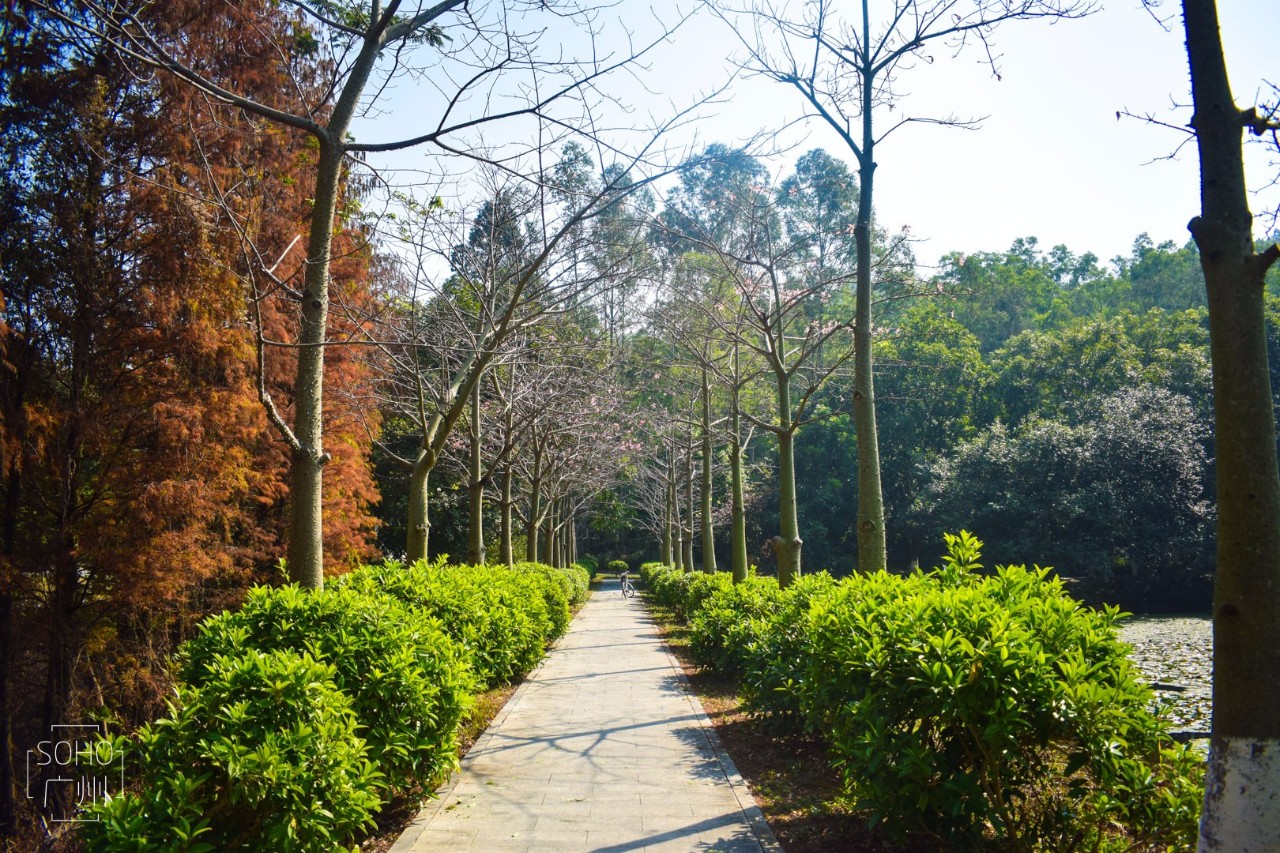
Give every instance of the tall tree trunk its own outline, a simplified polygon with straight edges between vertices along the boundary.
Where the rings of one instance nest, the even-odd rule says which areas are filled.
[[[803,543],[799,535],[794,466],[794,427],[791,421],[791,406],[789,377],[779,372],[776,377],[777,384],[779,425],[783,428],[778,434],[779,476],[779,522],[780,534],[772,540],[778,563],[778,579],[780,587],[788,587],[801,573],[801,552]]]
[[[323,468],[329,457],[323,449],[323,396],[325,349],[329,300],[328,288],[334,219],[340,182],[342,154],[340,142],[321,137],[307,262],[305,267],[294,396],[295,415],[293,431],[298,443],[292,454],[290,535],[288,549],[288,572],[291,580],[306,588],[319,589],[323,587],[323,525],[322,520]]]
[[[480,394],[481,386],[478,382],[472,392],[470,419],[469,492],[468,559],[468,563],[475,565],[484,565],[486,560],[483,524],[484,496]]]
[[[556,534],[558,499],[548,497],[548,510],[546,520],[546,526],[543,539],[543,551],[542,562],[548,565],[553,565],[556,545]]]
[[[540,516],[542,512],[542,451],[535,439],[534,450],[533,471],[529,487],[529,513],[526,520],[526,546],[525,559],[530,562],[536,562],[538,558]]]
[[[420,449],[411,471],[409,493],[409,508],[407,529],[406,558],[409,565],[427,559],[430,527],[429,512],[429,476],[434,466],[434,461],[429,451],[425,449]]]
[[[738,377],[738,356],[737,345],[735,341],[734,354],[734,374],[733,397],[731,404],[730,456],[732,503],[732,567],[734,584],[746,581],[749,569],[749,560],[746,537],[743,473],[743,450],[741,436],[741,422]]]
[[[562,502],[560,530],[558,538],[559,546],[555,567],[564,567],[568,565],[569,543],[572,526],[572,516],[567,497]]]
[[[509,567],[514,565],[513,540],[513,479],[511,466],[506,464],[502,476],[502,482],[500,528],[500,560]]]
[[[660,553],[660,562],[665,566],[672,565],[672,546],[673,542],[672,527],[672,503],[669,483],[664,486],[664,501]]]
[[[702,568],[704,572],[712,574],[717,571],[712,513],[712,450],[710,404],[710,389],[707,372],[704,367],[701,378],[702,384],[701,390],[702,396],[701,450],[702,462],[701,476],[702,482]]]
[[[674,490],[675,467],[674,458],[674,447],[668,447],[667,474],[665,482],[664,509],[664,519],[661,563],[666,566],[675,566],[675,558],[673,550],[676,546],[676,537],[673,530],[677,514]]]
[[[674,517],[673,568],[682,571],[689,570],[684,560],[684,553],[685,532],[677,478],[679,474],[679,466],[675,457],[674,440],[673,436],[672,463],[670,489]]]
[[[1276,850],[1280,839],[1280,478],[1264,321],[1264,277],[1280,253],[1275,244],[1260,256],[1254,252],[1241,146],[1246,116],[1235,105],[1228,81],[1214,0],[1184,0],[1183,7],[1195,111],[1192,122],[1198,143],[1201,175],[1201,214],[1188,225],[1199,249],[1207,288],[1214,393],[1218,512],[1218,545],[1214,600],[1214,657],[1212,734],[1199,841],[1200,851]]]
[[[694,445],[693,436],[693,423],[690,417],[687,430],[686,452],[685,467],[683,472],[686,495],[687,518],[684,523],[685,527],[684,552],[683,558],[685,565],[684,569],[687,573],[694,571],[693,549],[694,535],[696,524],[694,494],[693,450]]]
[[[856,276],[854,346],[855,372],[853,404],[858,462],[858,500],[857,519],[859,571],[870,572],[887,567],[886,537],[876,416],[872,356],[872,268],[871,245],[875,140],[872,124],[875,75],[872,68],[864,67],[861,72],[863,133],[862,148],[858,158],[860,188],[859,207],[855,226]],[[870,36],[867,0],[862,1],[864,39]]]

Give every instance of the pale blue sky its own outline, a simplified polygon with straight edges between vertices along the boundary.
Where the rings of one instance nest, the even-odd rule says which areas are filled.
[[[954,59],[942,53],[932,66],[923,66],[902,75],[903,109],[913,115],[988,116],[978,131],[913,124],[894,134],[878,149],[876,208],[881,226],[893,231],[909,225],[920,261],[927,266],[947,251],[1000,251],[1020,236],[1037,236],[1045,248],[1062,242],[1077,253],[1092,251],[1105,261],[1128,252],[1134,238],[1145,230],[1156,240],[1186,241],[1186,224],[1198,208],[1195,147],[1187,146],[1176,161],[1158,160],[1179,146],[1180,133],[1131,119],[1116,120],[1117,110],[1152,114],[1172,124],[1185,124],[1190,112],[1171,108],[1189,100],[1185,52],[1178,18],[1166,33],[1135,0],[1111,0],[1095,16],[1071,22],[1010,22],[996,33],[1002,79],[995,80],[973,52]],[[685,28],[655,59],[644,79],[653,96],[621,78],[617,84],[629,101],[659,117],[668,103],[683,104],[724,77],[736,42],[720,23],[708,17]],[[1280,60],[1274,50],[1274,35],[1280,31],[1280,3],[1275,0],[1221,0],[1219,8],[1232,86],[1242,106],[1262,90],[1264,79],[1280,85]],[[696,125],[697,142],[731,141],[783,126],[803,109],[799,96],[783,85],[757,80],[737,83],[729,100]],[[356,127],[360,138],[389,138],[424,115],[407,81],[384,103],[388,111],[375,129]],[[853,163],[833,133],[816,123],[789,134],[797,153],[819,145]],[[650,6],[624,0],[614,12],[640,30]],[[1248,177],[1253,187],[1270,181],[1265,157],[1251,159]],[[403,166],[423,162],[424,153],[409,153],[381,161]],[[1274,190],[1254,202],[1254,210],[1280,205],[1280,193]]]

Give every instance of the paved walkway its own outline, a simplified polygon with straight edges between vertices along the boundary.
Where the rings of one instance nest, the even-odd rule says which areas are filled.
[[[622,599],[617,580],[607,580],[577,615],[564,638],[520,688],[462,762],[461,769],[400,837],[391,853],[426,853],[430,851],[531,851],[618,853],[625,851],[717,851],[721,853],[776,853],[781,850],[731,761],[722,752],[697,699],[689,694],[684,678],[639,601]]]

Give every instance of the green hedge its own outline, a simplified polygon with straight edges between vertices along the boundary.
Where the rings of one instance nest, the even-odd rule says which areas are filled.
[[[456,761],[458,725],[468,708],[475,680],[463,648],[446,633],[439,621],[421,610],[408,607],[389,596],[335,585],[318,593],[291,587],[253,589],[239,611],[207,619],[198,635],[179,652],[179,679],[197,688],[206,682],[220,657],[251,649],[262,651],[288,650],[311,654],[335,667],[335,684],[349,698],[375,761],[389,788],[396,792],[418,782],[430,787],[443,780]]]
[[[1172,743],[1167,722],[1150,712],[1151,694],[1140,682],[1115,631],[1118,610],[1090,610],[1064,594],[1061,583],[1046,571],[1006,566],[982,575],[978,561],[980,542],[965,533],[948,539],[950,552],[941,569],[903,577],[882,572],[834,581],[824,575],[806,576],[785,591],[765,580],[723,587],[700,599],[689,581],[657,566],[649,571],[668,606],[691,612],[692,649],[700,664],[740,676],[747,707],[789,730],[805,729],[825,737],[847,792],[894,836],[924,835],[959,850],[987,846],[1050,850],[1122,848],[1130,843],[1176,848],[1194,846],[1202,776],[1200,756]]]
[[[449,566],[440,561],[422,562],[407,567],[395,562],[359,569],[336,581],[338,585],[372,593],[384,592],[437,618],[446,631],[466,649],[478,678],[485,688],[506,684],[530,670],[541,658],[548,642],[558,636],[568,621],[567,599],[561,603],[562,587],[540,574],[489,566]],[[553,597],[559,604],[548,604]]]
[[[142,783],[137,793],[127,793],[95,803],[78,826],[87,851],[185,851],[189,853],[239,850],[332,851],[351,841],[356,832],[372,825],[372,814],[380,805],[380,778],[368,756],[350,700],[335,686],[335,667],[292,652],[248,650],[210,660],[199,687],[180,687],[177,706],[169,716],[141,729],[133,741],[117,738],[114,749],[126,750],[130,781]]]
[[[358,569],[316,593],[292,587],[252,589],[241,609],[205,620],[199,635],[182,648],[175,663],[180,682],[178,701],[169,714],[130,738],[116,738],[112,748],[124,752],[137,790],[96,806],[79,830],[89,850],[339,850],[368,825],[386,793],[437,785],[456,761],[458,725],[476,688],[507,682],[528,672],[569,623],[571,605],[586,599],[587,571],[530,564],[508,567],[449,566],[423,562],[407,568],[394,563]]]

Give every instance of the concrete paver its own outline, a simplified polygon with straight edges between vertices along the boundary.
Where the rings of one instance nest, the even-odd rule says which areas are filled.
[[[522,685],[464,759],[452,780],[401,835],[390,853],[433,853],[439,851],[646,853],[692,851],[711,853],[780,853],[780,849],[742,779],[719,746],[710,724],[640,602],[621,598],[618,582],[609,580],[583,607],[562,639]]]

